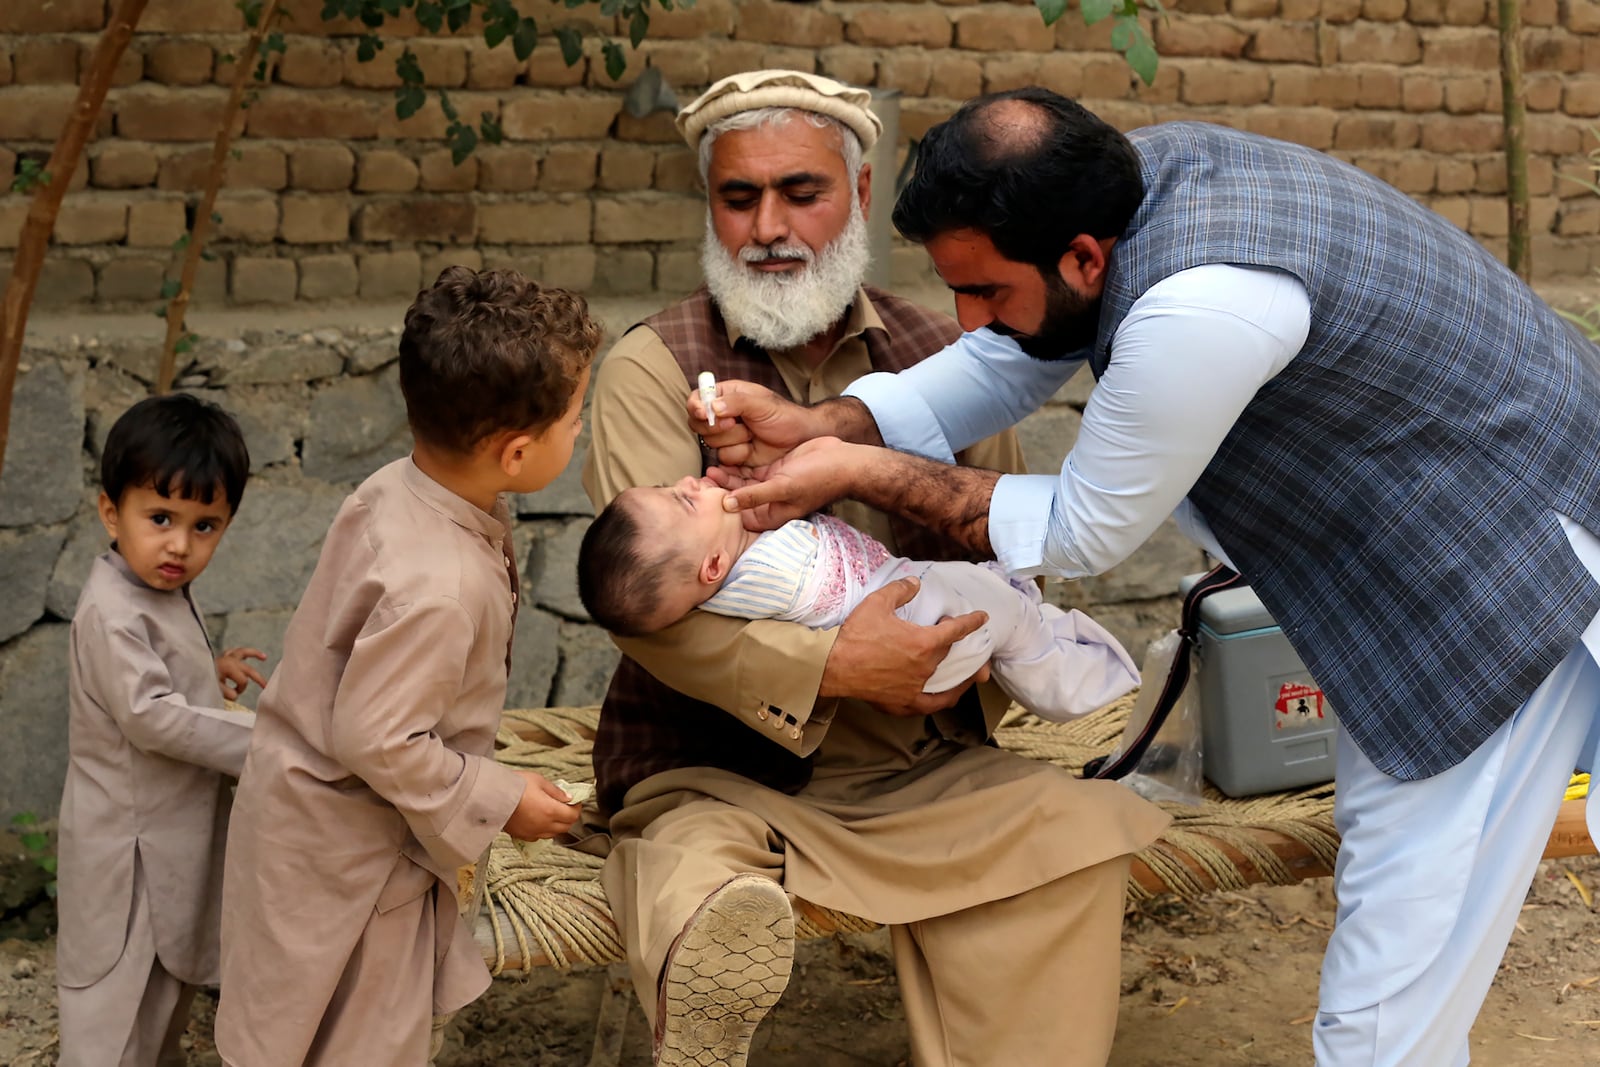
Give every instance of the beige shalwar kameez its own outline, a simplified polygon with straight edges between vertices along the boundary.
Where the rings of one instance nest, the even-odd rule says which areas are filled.
[[[719,769],[687,767],[656,774],[633,786],[610,823],[614,842],[602,875],[647,1015],[654,1016],[657,978],[675,937],[701,902],[734,874],[751,870],[780,880],[791,896],[890,925],[915,1058],[918,1067],[1097,1067],[1106,1061],[1115,1027],[1123,895],[1130,855],[1159,836],[1168,816],[1118,784],[1077,780],[1061,769],[1004,752],[988,742],[1008,702],[990,686],[982,723],[950,711],[927,717],[893,717],[859,701],[817,700],[819,683],[836,633],[767,620],[748,623],[694,611],[689,618],[650,638],[618,641],[623,650],[669,686],[728,711],[730,730],[750,729],[813,761],[812,781],[793,796]],[[685,422],[688,380],[658,335],[638,327],[620,339],[597,373],[585,486],[598,507],[629,486],[667,484],[700,470],[700,448]],[[870,368],[861,332],[882,324],[864,293],[854,304],[843,341],[816,370],[783,355],[773,357],[792,398],[807,404],[829,399]],[[1022,470],[1019,448],[1009,432],[969,450],[962,461],[999,470]],[[893,547],[887,517],[847,501],[834,512]],[[789,711],[793,725],[765,709]]]
[[[478,859],[518,804],[525,780],[491,756],[504,701],[517,586],[506,506],[488,515],[426,476],[408,457],[377,471],[347,499],[328,534],[316,569],[287,632],[282,660],[259,704],[259,722],[238,791],[226,867],[218,1050],[231,1067],[313,1064],[419,1067],[428,1059],[431,1015],[458,1010],[488,987],[489,974],[456,910],[456,868]]]
[[[217,984],[223,850],[229,817],[231,779],[241,772],[255,715],[226,711],[202,616],[187,591],[151,589],[114,549],[94,561],[75,610],[70,641],[69,761],[60,815],[57,968],[60,1002],[61,1064],[71,1067],[141,1067],[181,1060],[177,1048],[195,986]]]

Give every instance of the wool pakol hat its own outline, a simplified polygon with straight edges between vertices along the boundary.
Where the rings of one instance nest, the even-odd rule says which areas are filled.
[[[677,113],[675,125],[691,148],[698,149],[701,136],[709,125],[736,113],[769,107],[792,108],[821,114],[837,120],[857,135],[864,151],[870,151],[881,133],[882,123],[870,109],[871,95],[867,90],[852,87],[825,77],[789,70],[765,70],[735,74],[721,79]]]

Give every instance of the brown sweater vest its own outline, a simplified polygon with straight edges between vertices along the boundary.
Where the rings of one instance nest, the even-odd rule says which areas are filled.
[[[767,735],[733,722],[721,708],[691,699],[659,682],[632,659],[623,656],[605,697],[593,752],[600,802],[605,811],[618,811],[628,789],[652,774],[687,766],[710,766],[732,771],[790,794],[804,787],[811,777],[811,761],[775,744]],[[723,320],[703,287],[686,299],[643,321],[663,340],[691,384],[701,370],[711,370],[719,380],[740,379],[759,383],[782,395],[790,395],[781,375],[764,351],[744,338],[731,347]],[[865,290],[886,329],[869,328],[863,335],[874,371],[903,370],[952,342],[961,333],[954,321],[869,286]],[[898,517],[890,517],[894,554],[917,559],[969,559],[972,555],[954,541]],[[979,708],[973,690],[962,699]]]

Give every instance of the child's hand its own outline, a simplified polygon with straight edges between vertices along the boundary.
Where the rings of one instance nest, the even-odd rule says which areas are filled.
[[[523,796],[505,826],[505,831],[514,838],[531,841],[556,837],[565,832],[576,822],[581,810],[579,805],[569,803],[565,793],[541,775],[530,771],[518,770],[526,782]]]
[[[260,672],[246,663],[246,659],[267,660],[266,654],[258,649],[246,647],[236,647],[227,650],[215,660],[218,678],[224,698],[230,700],[237,700],[248,687],[251,680],[264,689],[268,681]]]

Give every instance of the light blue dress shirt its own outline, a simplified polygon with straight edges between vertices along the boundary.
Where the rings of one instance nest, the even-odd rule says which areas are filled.
[[[1013,576],[1048,575],[1071,578],[1101,573],[1130,555],[1171,514],[1183,532],[1220,559],[1226,559],[1203,518],[1184,498],[1254,394],[1293,360],[1309,333],[1310,299],[1298,279],[1278,271],[1209,264],[1181,272],[1152,287],[1133,307],[1113,338],[1110,364],[1090,396],[1076,443],[1057,474],[1003,475],[993,491],[988,532],[997,558]],[[1016,424],[1047,401],[1085,361],[1080,357],[1047,362],[1031,359],[1011,339],[980,328],[906,371],[866,375],[844,391],[867,405],[887,446],[944,462],[975,441]]]

